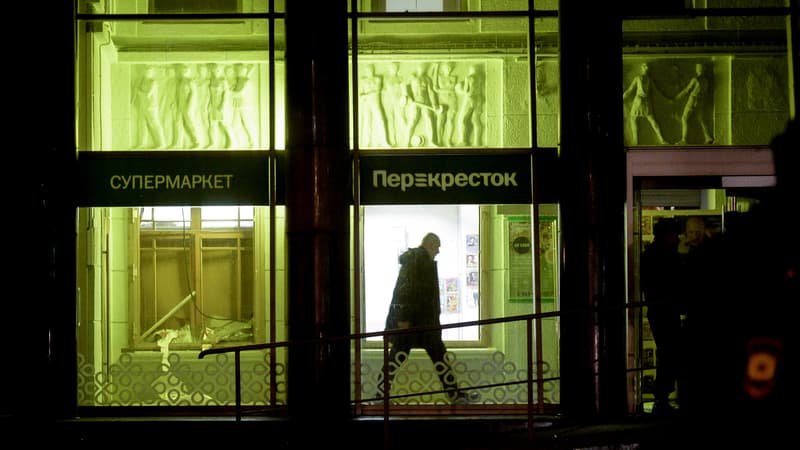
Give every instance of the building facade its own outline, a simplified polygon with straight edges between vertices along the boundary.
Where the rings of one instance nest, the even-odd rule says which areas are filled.
[[[770,143],[797,113],[797,2],[714,1],[608,5],[546,1],[377,1],[329,2],[259,1],[82,0],[47,12],[54,43],[45,71],[53,121],[38,153],[49,162],[36,185],[37,216],[43,237],[34,254],[42,322],[34,326],[38,350],[21,350],[19,357],[34,373],[36,396],[15,396],[10,413],[46,407],[56,418],[93,415],[208,414],[253,411],[279,416],[351,418],[378,415],[533,414],[583,418],[636,416],[650,412],[657,359],[639,285],[639,258],[660,218],[704,217],[710,233],[723,233],[729,213],[746,213],[775,182]],[[438,266],[440,319],[450,367],[470,402],[450,404],[433,364],[423,350],[413,350],[404,364],[385,360],[384,326],[398,271],[398,254],[419,244],[428,231],[441,238]],[[391,371],[391,397],[376,396]]]

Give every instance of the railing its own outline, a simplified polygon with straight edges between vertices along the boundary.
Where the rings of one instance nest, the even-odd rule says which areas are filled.
[[[545,383],[557,379],[557,377],[544,378],[542,369],[543,361],[539,358],[534,359],[534,326],[534,322],[546,318],[556,318],[561,316],[562,312],[548,312],[455,323],[433,326],[354,334],[334,337],[245,345],[230,347],[205,349],[198,354],[200,359],[213,354],[234,353],[235,361],[235,410],[236,420],[240,421],[242,417],[241,386],[241,353],[247,351],[287,348],[298,345],[323,344],[345,340],[351,341],[377,337],[383,338],[383,411],[383,417],[386,422],[390,414],[390,401],[404,396],[391,396],[389,386],[388,336],[428,332],[453,328],[522,322],[526,323],[526,379],[521,381],[498,383],[474,387],[458,388],[462,391],[469,391],[473,389],[483,389],[524,383],[527,387],[527,403],[525,408],[529,433],[533,431],[534,413],[544,413],[543,391]],[[352,403],[362,403],[376,399],[363,399],[359,390]],[[415,393],[411,395],[435,394],[445,391],[426,391],[422,393]],[[534,385],[536,388],[538,401],[534,401]],[[536,360],[536,370],[534,373],[534,360]]]

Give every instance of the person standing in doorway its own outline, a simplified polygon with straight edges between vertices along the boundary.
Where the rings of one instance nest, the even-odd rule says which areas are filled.
[[[386,322],[386,331],[419,327],[439,327],[441,310],[437,262],[435,260],[441,245],[440,239],[435,233],[428,233],[423,237],[420,246],[406,250],[399,258],[400,268]],[[387,336],[390,345],[389,358],[390,367],[395,364],[394,370],[389,370],[389,379],[390,387],[394,376],[408,357],[412,348],[423,348],[430,358],[451,403],[465,402],[467,397],[465,393],[459,392],[456,377],[446,357],[447,350],[441,336],[441,329],[419,331],[418,333],[401,333]],[[383,394],[379,384],[379,396]]]
[[[705,218],[699,215],[697,216],[691,216],[686,219],[683,238],[679,246],[679,251],[685,259],[686,263],[692,265],[697,268],[699,273],[701,268],[707,267],[709,263],[708,259],[714,255],[714,251],[718,245],[718,240],[709,228]]]
[[[719,286],[724,276],[721,272],[721,250],[719,237],[713,237],[709,234],[707,221],[703,216],[697,215],[687,217],[684,227],[683,237],[679,250],[683,263],[684,278],[681,283],[685,293],[683,297],[686,305],[686,313],[683,324],[687,342],[683,356],[689,369],[682,385],[681,408],[685,411],[697,408],[692,405],[707,387],[707,374],[697,375],[697,368],[705,365],[708,358],[707,349],[711,341],[706,338],[707,330],[716,327],[714,323],[724,323],[725,310],[729,305],[720,304]]]
[[[655,400],[652,414],[663,415],[674,413],[675,409],[670,403],[669,397],[676,389],[676,383],[679,379],[682,336],[681,314],[682,310],[681,301],[684,291],[680,285],[683,279],[681,258],[678,252],[680,225],[674,218],[661,218],[654,226],[654,241],[646,247],[641,259],[640,274],[641,285],[647,310],[647,317],[656,347],[656,376],[653,392]]]

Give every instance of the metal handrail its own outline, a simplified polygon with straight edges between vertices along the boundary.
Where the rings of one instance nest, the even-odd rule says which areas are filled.
[[[364,339],[372,337],[382,337],[384,344],[383,368],[384,372],[384,384],[389,382],[385,375],[388,371],[388,343],[387,336],[403,334],[408,334],[472,326],[479,326],[523,321],[527,322],[526,333],[527,375],[527,413],[529,434],[533,432],[534,403],[533,398],[533,382],[542,383],[550,379],[533,379],[533,350],[532,346],[533,326],[533,320],[563,316],[563,311],[551,312],[537,313],[453,323],[435,326],[414,327],[400,329],[348,334],[349,335],[268,343],[250,344],[235,346],[205,349],[199,353],[198,358],[203,359],[206,355],[230,353],[234,353],[235,361],[235,410],[236,420],[240,421],[242,416],[241,393],[241,352],[246,351],[286,348],[297,345],[322,344],[345,340]],[[388,421],[389,411],[390,394],[384,385],[384,415],[384,421]],[[363,399],[354,402],[364,401]]]

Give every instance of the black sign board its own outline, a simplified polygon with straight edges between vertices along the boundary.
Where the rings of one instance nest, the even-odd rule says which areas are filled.
[[[168,151],[132,151],[90,152],[79,152],[78,161],[80,180],[79,206],[194,206],[217,205],[267,205],[269,200],[268,151],[214,151],[192,152]]]
[[[362,155],[359,162],[360,184],[360,202],[365,205],[374,204],[485,204],[508,203],[523,204],[532,202],[532,191],[531,158],[529,154],[499,154],[495,155]]]

